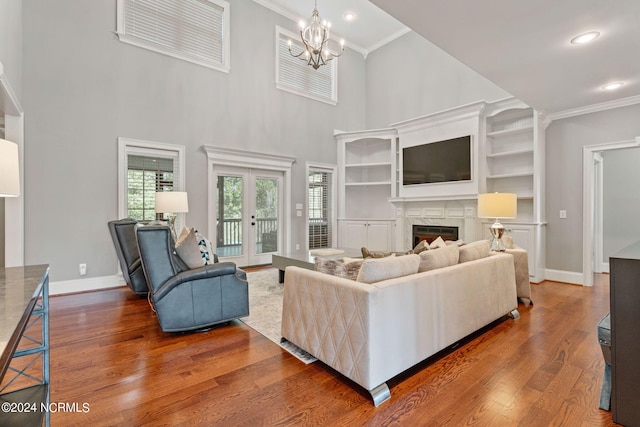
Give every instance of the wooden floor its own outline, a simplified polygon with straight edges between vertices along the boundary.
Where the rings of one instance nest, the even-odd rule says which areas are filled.
[[[598,276],[593,288],[547,282],[532,287],[533,306],[520,306],[521,319],[503,321],[450,351],[390,381],[391,399],[376,409],[365,391],[320,362],[304,365],[275,344],[240,322],[206,332],[187,334],[163,334],[146,300],[137,297],[125,288],[51,298],[51,402],[89,404],[87,412],[58,412],[51,415],[52,426],[214,425],[220,426],[300,425],[501,426],[612,426],[611,413],[598,409],[603,361],[596,333],[597,322],[608,312],[608,276]]]

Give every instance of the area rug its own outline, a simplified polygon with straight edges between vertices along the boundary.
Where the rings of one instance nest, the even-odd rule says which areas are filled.
[[[275,267],[266,269],[247,273],[247,278],[249,285],[249,301],[250,315],[246,317],[240,318],[242,322],[277,344],[306,364],[316,361],[318,359],[281,337],[281,325],[284,284],[278,282],[278,271]]]

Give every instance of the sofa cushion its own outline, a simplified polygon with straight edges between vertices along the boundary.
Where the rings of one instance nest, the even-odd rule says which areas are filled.
[[[378,259],[372,258],[365,259],[360,270],[356,280],[365,283],[372,283],[417,273],[420,260],[419,255],[413,254],[404,256],[399,257],[393,256]]]
[[[460,248],[456,245],[445,245],[444,247],[421,252],[419,256],[420,259],[418,272],[422,272],[436,269],[458,264]]]
[[[460,247],[459,252],[459,263],[471,261],[489,256],[491,252],[490,249],[490,242],[487,240],[480,240]]]
[[[431,250],[432,249],[442,248],[446,246],[446,244],[444,240],[441,236],[439,236],[429,245]]]
[[[185,227],[176,241],[175,248],[176,253],[180,258],[190,269],[198,268],[205,265],[204,261],[201,255],[194,229],[189,229]]]
[[[327,274],[352,280],[356,280],[362,264],[364,260],[357,258],[329,259],[321,257],[315,257],[315,270]]]

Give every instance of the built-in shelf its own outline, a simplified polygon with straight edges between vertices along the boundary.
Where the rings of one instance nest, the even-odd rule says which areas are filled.
[[[383,167],[390,167],[392,166],[390,162],[380,162],[376,163],[370,163],[348,164],[344,164],[345,168],[363,168],[378,167],[382,166]]]
[[[377,182],[349,182],[345,183],[345,186],[378,186],[391,185],[391,181],[379,181]]]
[[[501,130],[489,132],[486,135],[489,137],[498,137],[512,135],[516,135],[516,134],[532,132],[533,130],[533,125],[528,125],[530,126]]]
[[[523,172],[519,173],[515,173],[503,174],[487,176],[487,179],[501,179],[510,178],[532,176],[534,175],[533,172]]]
[[[524,149],[509,151],[495,153],[487,154],[486,157],[489,158],[496,158],[512,156],[525,155],[529,155],[527,154],[533,155],[534,151],[532,148],[530,149]]]

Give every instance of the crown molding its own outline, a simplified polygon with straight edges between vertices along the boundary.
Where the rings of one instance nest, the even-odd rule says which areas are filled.
[[[406,27],[405,28],[397,32],[386,38],[371,46],[367,49],[367,54],[372,52],[385,45],[393,41],[410,32],[411,30],[410,28]],[[365,58],[366,60],[366,56],[365,54]]]
[[[549,118],[551,121],[564,119],[581,115],[598,112],[639,104],[640,104],[640,95],[600,103],[571,109],[549,114]]]

